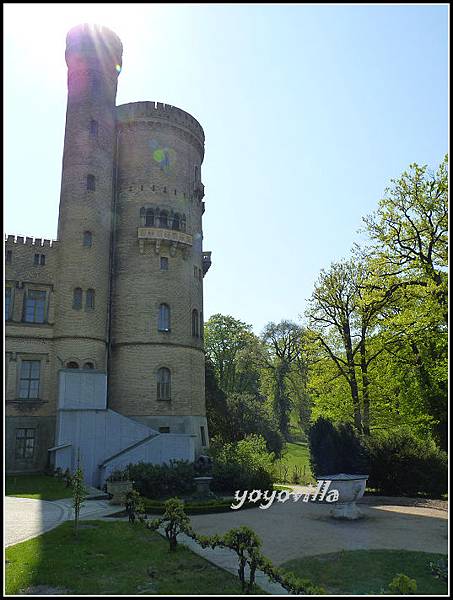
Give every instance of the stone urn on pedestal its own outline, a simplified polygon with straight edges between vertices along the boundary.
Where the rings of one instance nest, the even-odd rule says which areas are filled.
[[[332,508],[330,513],[332,517],[337,519],[354,520],[361,518],[363,514],[356,505],[356,501],[363,497],[365,490],[367,480],[369,476],[364,474],[354,474],[338,473],[340,474],[327,475],[316,478],[319,480],[330,481],[329,491],[338,490],[338,501],[332,504]]]

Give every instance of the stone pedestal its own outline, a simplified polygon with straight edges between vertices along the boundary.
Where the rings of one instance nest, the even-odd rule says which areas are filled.
[[[214,477],[207,476],[203,477],[198,477],[194,478],[197,488],[196,495],[200,497],[210,497],[212,494],[210,490],[210,484],[213,478]]]

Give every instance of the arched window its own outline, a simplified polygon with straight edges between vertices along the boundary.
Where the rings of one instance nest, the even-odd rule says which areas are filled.
[[[177,213],[175,213],[173,217],[172,229],[175,230],[179,230],[180,228],[180,215]]]
[[[203,314],[204,313],[200,312],[200,337],[203,338],[204,336],[204,329]]]
[[[93,289],[88,289],[86,293],[86,301],[85,306],[86,310],[90,310],[95,308],[95,290]]]
[[[165,211],[161,211],[159,217],[159,226],[163,228],[168,228],[168,213]]]
[[[154,217],[154,210],[150,208],[145,209],[145,226],[148,227],[154,227],[155,220]]]
[[[95,191],[96,187],[96,180],[94,175],[92,174],[88,174],[87,177],[87,190],[91,191]]]
[[[66,364],[66,368],[74,369],[78,369],[79,367],[78,363],[74,361],[70,361]]]
[[[83,235],[83,246],[86,247],[91,247],[92,245],[92,233],[89,231],[85,231]]]
[[[198,311],[195,309],[193,309],[192,314],[192,335],[196,337],[200,336],[199,335],[199,328]]]
[[[158,369],[157,376],[157,400],[170,400],[171,396],[171,374],[169,368],[163,367]]]
[[[75,288],[73,294],[73,308],[76,309],[81,309],[82,307],[82,297],[83,293],[81,288]]]
[[[84,369],[94,369],[94,363],[92,362],[85,362],[83,366]]]
[[[158,327],[158,331],[170,331],[170,308],[168,304],[162,304],[159,306]]]

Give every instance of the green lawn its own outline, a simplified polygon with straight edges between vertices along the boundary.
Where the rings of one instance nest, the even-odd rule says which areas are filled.
[[[308,577],[318,585],[323,586],[328,594],[369,594],[378,593],[383,589],[388,589],[388,585],[397,574],[402,573],[416,580],[418,594],[427,595],[447,594],[447,584],[433,577],[430,572],[429,561],[435,561],[446,557],[440,554],[433,554],[420,552],[399,550],[356,550],[315,556],[286,562],[281,567],[301,577]]]
[[[124,522],[85,521],[81,523],[78,540],[73,537],[73,522],[67,522],[40,537],[6,548],[6,594],[14,594],[30,586],[45,585],[68,590],[75,594],[101,595],[152,594],[166,595],[175,594],[193,595],[242,594],[238,578],[218,568],[181,545],[170,554],[168,542],[158,534],[147,529],[137,522],[134,526]]]
[[[277,464],[282,465],[286,465],[286,470],[281,466],[277,467],[277,473],[280,473],[279,482],[284,483],[294,483],[293,478],[295,467],[299,471],[301,478],[301,483],[304,484],[310,483],[315,481],[311,472],[309,460],[309,450],[308,445],[304,442],[287,442],[282,458]]]
[[[72,492],[71,488],[66,487],[63,481],[52,476],[37,474],[13,475],[6,476],[5,489],[7,496],[13,496],[45,500],[54,500],[72,497]]]

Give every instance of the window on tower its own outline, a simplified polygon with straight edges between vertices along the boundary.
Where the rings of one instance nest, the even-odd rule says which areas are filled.
[[[165,211],[161,211],[159,217],[159,223],[160,227],[164,228],[168,228],[168,213]]]
[[[199,337],[199,322],[198,311],[195,309],[193,309],[192,314],[192,335],[196,337]]]
[[[90,122],[90,135],[94,137],[97,137],[98,133],[98,123],[97,121],[92,119]]]
[[[169,264],[168,257],[162,257],[164,256],[160,257],[160,270],[165,271],[167,271],[169,267]]]
[[[75,288],[73,294],[73,308],[78,310],[82,308],[82,300],[83,292],[81,288]]]
[[[86,247],[91,247],[92,245],[92,233],[89,231],[85,231],[83,234],[83,246]]]
[[[87,310],[93,310],[95,307],[95,290],[93,289],[88,289],[86,293],[86,297],[85,308]]]
[[[154,213],[153,209],[148,208],[145,212],[145,226],[148,227],[154,227],[155,222]]]
[[[88,174],[87,177],[87,190],[90,191],[95,191],[96,187],[96,180],[94,175],[92,174]]]
[[[157,400],[171,400],[171,374],[169,369],[165,367],[160,367],[157,373]]]
[[[175,230],[179,230],[181,227],[181,222],[180,215],[177,213],[175,213],[173,217],[172,229]]]
[[[170,331],[170,308],[168,304],[163,303],[159,305],[158,326],[158,330],[167,332]]]

